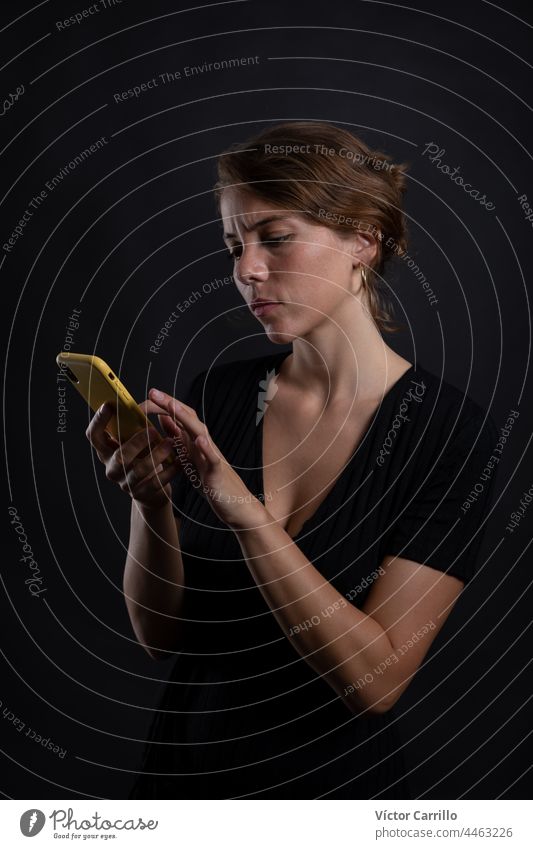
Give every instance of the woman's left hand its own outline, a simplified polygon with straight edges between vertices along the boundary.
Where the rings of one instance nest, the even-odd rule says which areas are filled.
[[[158,390],[150,389],[148,399],[139,405],[146,414],[157,413],[160,421],[167,434],[175,439],[176,450],[183,466],[183,472],[191,481],[191,486],[198,488],[219,518],[234,530],[249,528],[262,524],[266,519],[266,511],[260,500],[250,492],[240,477],[222,455],[213,442],[206,426],[198,417],[194,409],[180,402],[171,396]]]

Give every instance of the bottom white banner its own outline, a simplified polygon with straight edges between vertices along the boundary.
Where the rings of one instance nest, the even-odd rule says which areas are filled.
[[[27,844],[28,838],[36,838],[35,846],[59,845],[64,842],[131,847],[145,846],[161,848],[181,846],[207,847],[224,846],[266,849],[304,846],[329,848],[336,844],[342,847],[408,847],[483,846],[528,849],[533,845],[528,817],[529,802],[518,800],[423,801],[405,800],[379,802],[363,800],[117,800],[4,800],[0,808],[2,845],[10,848]]]

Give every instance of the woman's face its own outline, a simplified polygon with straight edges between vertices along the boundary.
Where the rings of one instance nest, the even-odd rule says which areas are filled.
[[[275,207],[250,192],[229,188],[223,190],[220,205],[224,229],[224,240],[233,258],[233,276],[238,289],[246,303],[250,305],[256,299],[278,302],[273,306],[252,312],[263,325],[271,341],[281,344],[305,337],[320,325],[333,319],[342,323],[343,310],[352,310],[360,285],[360,270],[355,271],[360,259],[368,263],[372,252],[367,238],[354,235],[353,239],[342,238],[330,228],[311,223],[303,215]]]

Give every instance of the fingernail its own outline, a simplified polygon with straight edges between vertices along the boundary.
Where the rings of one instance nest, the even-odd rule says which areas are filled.
[[[151,389],[150,391],[151,395],[152,398],[157,401],[163,400],[163,393],[155,389]]]

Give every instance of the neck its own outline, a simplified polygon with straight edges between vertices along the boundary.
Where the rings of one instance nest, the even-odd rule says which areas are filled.
[[[295,339],[293,343],[293,354],[284,362],[283,377],[293,390],[305,392],[307,397],[313,396],[321,406],[326,408],[333,404],[345,401],[352,403],[355,398],[360,401],[379,399],[382,395],[411,364],[396,353],[386,344],[373,320],[367,315],[360,311],[359,320],[350,326],[342,327],[328,319],[305,337]]]

